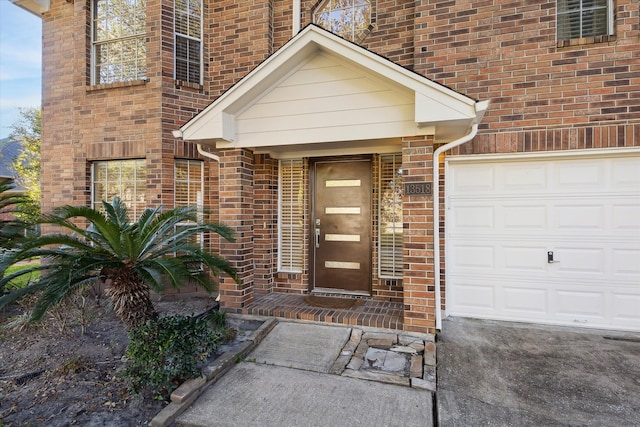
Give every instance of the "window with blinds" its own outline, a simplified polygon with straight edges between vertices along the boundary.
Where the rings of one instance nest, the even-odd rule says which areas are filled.
[[[283,160],[279,162],[279,187],[278,202],[279,206],[278,227],[278,270],[285,272],[302,272],[303,268],[304,246],[304,197],[303,162],[300,158],[295,160]]]
[[[102,210],[102,201],[112,202],[115,195],[121,198],[127,207],[131,220],[136,219],[146,207],[146,200],[145,196],[146,186],[146,161],[143,159],[133,159],[129,160],[97,161],[92,163],[92,207],[97,210]]]
[[[612,34],[613,27],[612,0],[557,0],[557,40],[565,40],[601,36]]]
[[[401,279],[403,275],[403,230],[402,203],[403,193],[402,166],[402,154],[392,154],[380,156],[379,185],[379,219],[378,223],[379,247],[379,278]]]
[[[174,25],[175,31],[175,78],[180,81],[198,84],[201,84],[202,54],[202,0],[175,0],[175,21]]]
[[[192,206],[197,207],[198,213],[198,220],[202,222],[203,216],[203,209],[204,203],[203,199],[204,183],[203,185],[204,177],[203,162],[198,160],[185,160],[181,159],[175,161],[174,178],[174,203],[175,207],[181,207]],[[193,237],[193,241],[190,243],[198,244],[203,248],[203,235],[198,235]],[[194,224],[184,223],[176,226],[177,232],[182,227],[193,225]]]

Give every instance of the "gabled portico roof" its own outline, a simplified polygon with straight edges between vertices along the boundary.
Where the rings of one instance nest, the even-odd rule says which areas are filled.
[[[257,152],[269,152],[277,158],[285,153],[315,153],[329,154],[333,151],[348,153],[396,150],[399,139],[404,136],[434,135],[438,142],[449,142],[467,134],[472,124],[479,122],[487,106],[487,102],[479,102],[424,77],[355,44],[347,41],[315,25],[309,25],[282,47],[173,134],[198,144],[213,145],[219,148],[250,148]]]

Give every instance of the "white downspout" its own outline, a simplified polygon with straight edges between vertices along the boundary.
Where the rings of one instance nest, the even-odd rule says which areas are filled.
[[[205,157],[206,157],[215,161],[219,163],[220,161],[220,157],[214,154],[203,150],[202,146],[201,144],[197,144],[197,149],[198,153]]]
[[[292,36],[293,36],[297,35],[300,30],[301,24],[301,0],[293,0],[292,14],[293,14],[292,32]]]
[[[203,149],[201,144],[197,144],[197,152],[203,156],[210,159],[215,161],[220,164],[220,157],[212,153],[208,152]],[[218,294],[214,301],[220,302],[220,291],[218,291]]]
[[[488,101],[484,101],[476,104],[476,120],[469,133],[462,137],[446,144],[436,149],[433,155],[433,198],[434,226],[433,230],[434,236],[434,271],[435,303],[436,329],[441,331],[442,327],[441,297],[440,280],[440,225],[439,202],[439,174],[440,154],[453,148],[463,144],[471,140],[476,136],[478,129],[478,124],[489,105]]]
[[[435,303],[436,329],[441,331],[442,323],[440,277],[440,225],[439,202],[439,158],[441,153],[469,141],[474,138],[477,133],[478,127],[478,123],[473,123],[470,133],[458,139],[448,143],[436,149],[433,155],[433,187],[434,237],[434,271]]]

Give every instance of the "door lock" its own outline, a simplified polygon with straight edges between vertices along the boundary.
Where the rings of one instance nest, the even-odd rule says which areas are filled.
[[[553,263],[557,263],[560,261],[554,260],[554,252],[552,251],[548,251],[547,254],[547,261],[549,264]]]

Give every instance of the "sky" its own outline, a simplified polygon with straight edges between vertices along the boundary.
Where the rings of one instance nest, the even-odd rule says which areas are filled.
[[[7,137],[10,133],[9,127],[20,118],[19,108],[41,107],[41,57],[42,23],[40,18],[14,5],[8,0],[0,0],[0,139]]]

